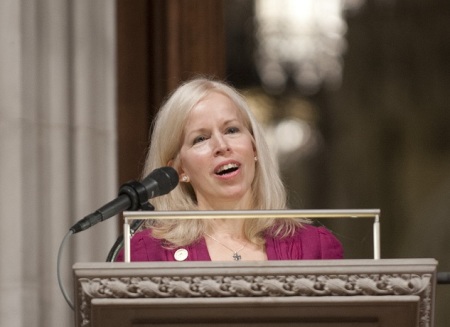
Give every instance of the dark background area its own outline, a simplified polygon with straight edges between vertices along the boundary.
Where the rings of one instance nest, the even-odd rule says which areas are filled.
[[[296,209],[381,209],[381,258],[407,258],[432,257],[439,261],[438,271],[450,271],[450,223],[450,38],[450,1],[384,1],[368,0],[356,11],[343,13],[348,28],[345,34],[346,48],[342,58],[342,80],[338,87],[331,88],[324,84],[313,94],[305,94],[301,88],[290,83],[281,94],[266,94],[270,99],[271,111],[286,112],[287,97],[310,106],[309,122],[315,127],[320,136],[320,141],[314,151],[302,154],[294,153],[280,161],[281,170],[290,193],[290,206]],[[227,78],[235,85],[245,91],[257,89],[264,93],[254,60],[256,46],[254,8],[252,1],[228,1],[225,21],[227,28]],[[372,258],[372,221],[351,219],[337,220],[324,219],[320,221],[334,231],[344,243],[347,258]],[[437,326],[447,327],[449,320],[450,287],[441,284],[437,289]]]
[[[284,89],[273,92],[263,85],[255,60],[258,43],[254,0],[198,1],[132,1],[118,0],[118,45],[119,175],[120,183],[139,177],[146,151],[149,122],[165,96],[181,81],[199,73],[224,78],[243,92],[269,130],[284,120],[294,118],[307,124],[314,141],[307,146],[288,153],[278,153],[281,172],[288,189],[290,207],[297,209],[366,209],[379,208],[381,212],[381,258],[436,258],[439,262],[438,271],[450,271],[449,247],[450,217],[450,59],[450,2],[443,0],[365,0],[357,10],[343,11],[345,48],[340,59],[342,70],[339,83],[322,83],[312,90],[295,84],[290,75]],[[335,232],[344,245],[347,258],[371,258],[373,254],[372,221],[361,219],[322,219],[322,223]],[[436,327],[446,327],[450,319],[450,286],[440,284],[437,288]],[[274,146],[282,146],[283,138],[274,140]]]

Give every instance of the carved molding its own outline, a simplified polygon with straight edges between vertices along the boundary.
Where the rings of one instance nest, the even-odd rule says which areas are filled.
[[[286,274],[266,275],[258,274],[239,276],[241,275],[205,276],[187,275],[173,276],[148,276],[87,278],[81,277],[77,279],[77,283],[79,299],[79,310],[81,326],[90,327],[90,312],[92,299],[103,298],[119,299],[134,298],[191,298],[250,297],[275,297],[306,296],[310,297],[327,296],[374,296],[397,295],[419,295],[420,327],[430,327],[432,318],[433,274],[408,274],[402,273],[400,274]]]

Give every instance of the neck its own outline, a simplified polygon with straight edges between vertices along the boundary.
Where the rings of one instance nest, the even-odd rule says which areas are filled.
[[[213,219],[209,221],[209,227],[208,229],[209,233],[213,234],[219,237],[226,238],[230,238],[240,240],[245,239],[244,228],[244,219]]]
[[[220,238],[230,238],[236,240],[244,240],[246,239],[244,231],[244,219],[213,219],[207,221],[207,232]],[[199,210],[216,210],[227,211],[248,210],[253,208],[252,203],[246,195],[243,198],[237,201],[224,201],[224,200],[216,202],[202,201],[199,200],[198,205]]]
[[[242,210],[250,210],[254,207],[250,191],[243,196],[237,199],[224,198],[212,199],[208,199],[203,197],[198,199],[198,210],[221,210],[225,211]]]

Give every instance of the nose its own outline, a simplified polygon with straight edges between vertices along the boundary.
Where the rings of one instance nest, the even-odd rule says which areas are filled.
[[[223,154],[230,150],[229,144],[228,143],[224,136],[222,134],[218,134],[213,137],[214,141],[214,152],[215,156]]]

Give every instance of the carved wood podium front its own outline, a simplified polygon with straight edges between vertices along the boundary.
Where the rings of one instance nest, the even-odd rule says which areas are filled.
[[[78,263],[74,265],[75,302],[75,321],[77,327],[94,327],[103,326],[114,327],[137,326],[141,327],[158,326],[170,327],[181,326],[252,326],[257,327],[282,326],[389,327],[433,327],[435,286],[437,262],[433,259],[389,259],[371,260],[354,260],[231,262],[158,262],[126,263]]]

